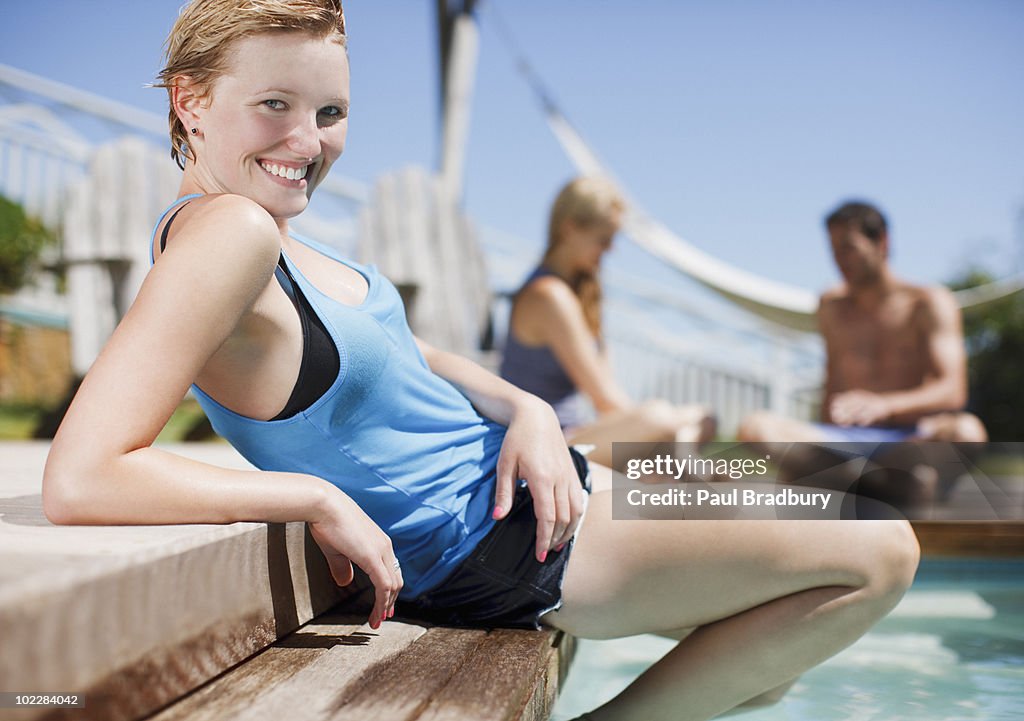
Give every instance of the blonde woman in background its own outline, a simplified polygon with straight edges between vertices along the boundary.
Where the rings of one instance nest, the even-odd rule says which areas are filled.
[[[550,210],[547,248],[538,268],[534,270],[514,297],[500,376],[553,405],[569,443],[594,445],[589,458],[598,464],[612,465],[612,442],[703,442],[712,439],[716,425],[709,409],[697,405],[677,406],[663,400],[632,401],[616,380],[611,370],[602,324],[602,287],[599,275],[601,262],[621,226],[625,203],[612,183],[600,177],[578,177],[562,187]],[[586,399],[598,415],[594,418]]]

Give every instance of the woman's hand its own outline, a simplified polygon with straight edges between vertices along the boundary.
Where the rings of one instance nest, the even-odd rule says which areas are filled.
[[[584,494],[555,413],[549,405],[485,370],[467,359],[436,349],[418,338],[417,343],[431,370],[460,389],[482,415],[508,427],[498,461],[494,519],[504,518],[511,509],[517,480],[525,479],[531,493],[538,522],[537,531],[536,556],[542,563],[549,549],[558,548],[570,539],[577,528],[585,506]]]
[[[571,538],[581,519],[585,504],[584,494],[553,408],[532,396],[526,396],[517,406],[509,424],[497,464],[497,482],[494,518],[503,519],[511,509],[517,481],[524,478],[532,497],[537,521],[536,546],[535,553],[538,561],[543,562],[549,549],[558,549]]]
[[[353,562],[367,574],[375,589],[375,603],[368,620],[370,627],[377,630],[382,622],[394,614],[394,605],[404,582],[390,539],[368,515],[347,495],[339,490],[330,495],[322,517],[308,522],[312,536],[324,554],[336,583],[343,587],[353,580]]]

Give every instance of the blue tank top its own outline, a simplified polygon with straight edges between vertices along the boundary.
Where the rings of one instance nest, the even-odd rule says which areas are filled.
[[[367,297],[359,306],[348,306],[320,293],[282,251],[284,262],[336,344],[341,368],[331,387],[307,409],[284,420],[260,421],[230,411],[193,384],[193,390],[214,429],[258,469],[304,473],[322,478],[342,489],[388,534],[402,566],[404,586],[400,596],[407,600],[439,585],[491,529],[497,459],[506,428],[481,416],[457,388],[431,371],[415,343],[398,290],[372,267],[344,260],[332,249],[295,234],[293,238],[362,274],[368,285]]]
[[[500,368],[500,376],[524,390],[541,398],[553,407],[563,429],[575,428],[592,421],[592,414],[586,401],[548,346],[526,346],[516,338],[510,322]],[[536,279],[555,274],[542,266],[534,270],[521,287],[519,293]]]

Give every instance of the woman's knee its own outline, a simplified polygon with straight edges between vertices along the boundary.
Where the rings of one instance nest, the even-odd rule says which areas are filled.
[[[640,421],[649,428],[660,440],[669,441],[704,442],[713,438],[716,431],[716,423],[711,409],[701,405],[677,406],[663,399],[653,399],[642,402],[637,408]]]
[[[746,415],[741,421],[736,433],[738,441],[753,443],[767,441],[772,434],[770,430],[776,427],[776,415],[766,411],[758,411]]]
[[[640,421],[649,428],[659,441],[674,441],[678,427],[678,422],[673,405],[662,399],[651,399],[641,403],[637,408]]]
[[[854,523],[871,523],[870,528],[866,529],[866,535],[870,538],[870,542],[864,544],[866,567],[866,590],[874,597],[894,606],[913,582],[920,558],[920,549],[915,533],[907,521],[854,521]]]

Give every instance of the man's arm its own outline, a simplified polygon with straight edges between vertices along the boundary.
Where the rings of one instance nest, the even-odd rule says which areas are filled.
[[[832,402],[838,392],[837,371],[838,355],[835,336],[836,330],[834,300],[830,294],[826,293],[820,300],[817,312],[817,320],[820,333],[824,341],[826,354],[824,386],[821,404],[821,421],[825,423],[837,423],[832,417],[831,408]]]
[[[925,380],[920,386],[904,391],[896,391],[883,394],[888,405],[890,418],[897,420],[914,420],[931,413],[962,409],[967,401],[966,355],[960,311],[952,294],[946,288],[925,288],[916,317],[924,339],[928,367]]]

